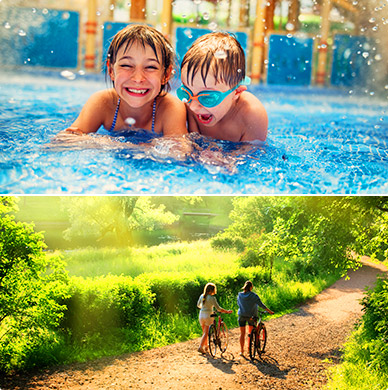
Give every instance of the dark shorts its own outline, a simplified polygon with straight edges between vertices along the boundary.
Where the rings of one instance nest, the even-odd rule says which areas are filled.
[[[245,327],[247,322],[249,326],[254,326],[254,319],[253,321],[252,317],[240,316],[238,318],[238,322],[240,327]]]

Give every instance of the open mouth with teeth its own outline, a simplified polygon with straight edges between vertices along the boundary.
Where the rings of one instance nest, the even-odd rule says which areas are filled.
[[[213,115],[211,114],[197,114],[197,117],[200,122],[204,124],[209,124],[211,121],[213,117]]]
[[[149,89],[139,89],[129,88],[125,88],[128,94],[132,96],[142,96],[146,95],[149,91]]]

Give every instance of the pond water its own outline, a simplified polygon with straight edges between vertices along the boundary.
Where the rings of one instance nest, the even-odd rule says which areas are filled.
[[[161,138],[153,139],[151,147],[135,146],[142,142],[150,142],[150,136],[142,132],[129,132],[116,137],[118,147],[112,146],[98,147],[91,144],[81,144],[65,147],[47,146],[56,134],[71,124],[92,92],[108,87],[101,76],[86,76],[43,72],[19,74],[4,72],[0,78],[0,144],[1,148],[0,167],[0,193],[9,194],[200,194],[383,194],[388,192],[388,104],[387,98],[345,90],[279,86],[250,86],[249,90],[263,102],[269,117],[269,134],[265,144],[247,145],[211,140],[195,134],[189,138],[194,150],[188,158],[177,159],[168,152],[172,141]],[[123,146],[123,141],[130,141],[134,146]]]

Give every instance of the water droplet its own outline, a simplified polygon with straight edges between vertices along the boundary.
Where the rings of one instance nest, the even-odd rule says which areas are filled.
[[[227,57],[227,53],[223,50],[217,50],[214,55],[217,59],[226,59]]]
[[[11,27],[11,26],[7,21],[4,25],[5,30],[6,29],[10,29]]]
[[[183,98],[182,101],[183,103],[187,103],[189,101],[185,98]]]
[[[208,27],[211,31],[215,32],[213,31],[217,30],[218,26],[217,23],[213,22],[212,22],[210,23],[209,23]]]
[[[115,8],[115,5],[113,4],[111,4],[109,8],[112,12]]]
[[[373,17],[369,19],[370,24],[371,23],[373,23],[377,20]]]
[[[362,55],[365,59],[369,57],[369,53],[367,52],[363,52]]]
[[[60,75],[63,77],[69,80],[73,80],[77,77],[76,76],[73,72],[66,70],[63,71],[62,72],[61,70]]]
[[[295,25],[294,24],[289,22],[290,23],[287,23],[285,27],[287,31],[291,31],[295,29]]]
[[[18,31],[18,35],[24,37],[22,36],[26,36],[27,35],[25,31],[21,29]]]
[[[134,118],[130,117],[129,117],[125,119],[125,123],[129,126],[133,126],[136,122],[136,120]]]
[[[210,16],[208,12],[204,12],[203,15],[203,19],[205,20],[209,20]]]

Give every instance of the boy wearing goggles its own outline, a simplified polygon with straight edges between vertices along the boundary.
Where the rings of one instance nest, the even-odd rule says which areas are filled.
[[[257,140],[265,141],[267,136],[268,119],[265,109],[260,101],[252,94],[246,91],[250,80],[245,74],[245,55],[243,49],[235,38],[229,34],[218,32],[204,35],[197,39],[184,56],[181,66],[181,79],[183,84],[177,91],[178,98],[186,103],[189,132],[196,132],[209,137],[236,142]]]

